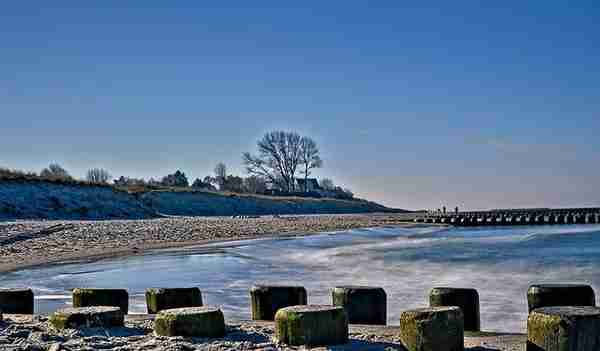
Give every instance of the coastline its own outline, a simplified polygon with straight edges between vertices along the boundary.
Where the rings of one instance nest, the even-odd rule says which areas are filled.
[[[111,258],[143,255],[157,249],[171,249],[225,242],[313,235],[335,231],[392,226],[409,227],[424,226],[407,221],[401,214],[373,214],[305,216],[244,218],[204,217],[178,217],[144,220],[82,221],[44,221],[0,222],[0,239],[14,238],[25,233],[29,236],[25,239],[0,246],[0,274],[47,265],[56,265],[74,262],[94,261]],[[49,235],[34,235],[52,226],[64,226],[65,229]]]

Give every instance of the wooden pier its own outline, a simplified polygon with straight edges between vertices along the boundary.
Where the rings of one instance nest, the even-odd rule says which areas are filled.
[[[571,208],[567,209],[524,209],[504,210],[476,211],[453,213],[424,213],[414,218],[414,221],[420,223],[444,224],[469,227],[474,226],[503,226],[526,225],[544,225],[579,224],[600,224],[600,208]]]

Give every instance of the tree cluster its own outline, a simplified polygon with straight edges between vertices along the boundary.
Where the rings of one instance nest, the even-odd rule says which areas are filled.
[[[297,173],[303,174],[305,181],[309,177],[314,169],[322,167],[323,163],[319,155],[319,150],[315,141],[309,137],[301,136],[297,132],[277,131],[273,131],[265,134],[257,143],[258,153],[252,154],[247,152],[242,155],[243,162],[249,174],[266,179],[272,186],[288,192],[307,189],[296,189],[296,180]]]

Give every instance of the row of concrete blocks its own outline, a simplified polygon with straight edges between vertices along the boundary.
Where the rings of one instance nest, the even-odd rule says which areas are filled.
[[[373,324],[385,324],[386,296],[384,289],[373,287],[339,287],[332,290],[333,306],[306,305],[306,290],[302,287],[268,286],[256,286],[251,289],[253,319],[276,320],[276,336],[280,342],[292,345],[317,345],[346,343],[348,323]],[[595,308],[595,293],[589,285],[532,285],[528,291],[528,350],[596,350],[595,346],[600,346],[600,309]],[[400,321],[400,338],[409,350],[428,350],[427,345],[436,345],[435,350],[462,350],[464,330],[479,331],[479,297],[476,290],[457,288],[433,288],[430,294],[430,308],[412,310],[403,312]],[[155,331],[158,335],[219,337],[225,333],[223,313],[216,307],[194,307],[184,300],[202,304],[199,288],[185,289],[153,289],[147,293],[155,297],[156,309],[163,307],[169,309],[159,311],[155,321]],[[51,318],[51,323],[57,328],[76,328],[83,325],[113,326],[122,325],[126,308],[122,307],[123,290],[89,289],[76,289],[75,293],[89,297],[77,300],[74,293],[74,306],[80,305],[83,300],[88,306],[99,305],[95,307],[83,307],[59,310]],[[13,300],[20,293],[32,298],[30,291],[4,290],[0,292],[0,306],[6,305],[8,296]],[[183,304],[191,306],[173,309]],[[573,342],[573,347],[563,348]]]
[[[480,226],[521,225],[541,225],[564,224],[596,224],[600,223],[600,214],[570,214],[566,215],[549,215],[527,216],[463,216],[441,217],[435,217],[417,218],[414,222],[428,223],[449,224],[459,226]]]

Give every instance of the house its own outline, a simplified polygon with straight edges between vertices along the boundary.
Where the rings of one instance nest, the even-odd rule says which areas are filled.
[[[320,186],[316,178],[310,178],[306,179],[302,178],[297,178],[296,181],[295,188],[296,186],[297,191],[306,192],[319,192],[323,190]]]

